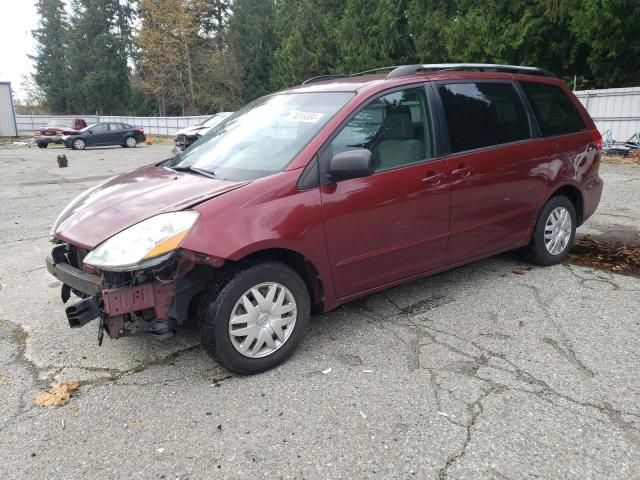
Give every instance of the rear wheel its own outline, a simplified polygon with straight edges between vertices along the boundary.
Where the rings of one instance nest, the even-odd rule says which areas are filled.
[[[550,199],[541,211],[537,220],[531,241],[525,252],[528,258],[535,263],[545,266],[554,265],[560,263],[566,259],[574,240],[577,224],[576,210],[573,204],[566,196],[555,196]]]
[[[79,138],[72,141],[72,148],[78,150],[84,150],[86,147],[86,143],[83,139]]]
[[[138,143],[135,137],[130,136],[126,138],[124,143],[127,148],[132,148],[136,147],[137,143]]]
[[[39,148],[46,148],[48,147],[48,143],[46,142],[37,142],[38,149]]]
[[[294,351],[301,339],[310,316],[310,303],[308,291],[305,284],[298,274],[287,265],[277,262],[267,261],[229,273],[228,278],[211,287],[202,300],[202,339],[204,348],[216,361],[229,370],[242,374],[250,374],[262,372],[274,367],[286,360]]]

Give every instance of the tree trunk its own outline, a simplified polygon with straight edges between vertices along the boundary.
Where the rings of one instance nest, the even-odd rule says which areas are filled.
[[[184,47],[185,51],[185,56],[187,65],[187,69],[189,90],[189,96],[187,100],[188,110],[189,108],[190,113],[194,113],[195,99],[193,79],[191,60],[190,55],[190,51],[187,36],[183,34]]]

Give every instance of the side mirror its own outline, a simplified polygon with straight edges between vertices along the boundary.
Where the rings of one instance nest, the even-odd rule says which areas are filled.
[[[367,149],[356,149],[342,152],[333,156],[330,162],[329,169],[329,175],[335,180],[341,180],[365,177],[371,175],[374,171],[373,159],[371,151]]]
[[[89,134],[93,134],[93,130],[91,129],[89,130],[88,131]]]

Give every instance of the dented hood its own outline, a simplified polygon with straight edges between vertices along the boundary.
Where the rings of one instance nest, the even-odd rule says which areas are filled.
[[[187,172],[178,172],[166,167],[152,165],[133,170],[112,178],[80,195],[67,206],[54,225],[55,237],[81,247],[92,249],[107,239],[130,226],[157,214],[174,211],[179,211],[239,187],[247,183],[214,179]]]

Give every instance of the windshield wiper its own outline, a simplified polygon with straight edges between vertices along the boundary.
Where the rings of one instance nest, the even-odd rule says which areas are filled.
[[[216,178],[214,171],[210,171],[189,165],[186,166],[176,166],[170,167],[173,169],[177,171],[186,171],[195,173],[211,178]]]

